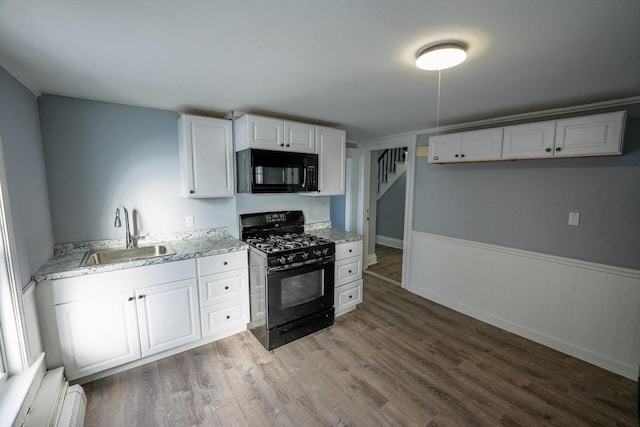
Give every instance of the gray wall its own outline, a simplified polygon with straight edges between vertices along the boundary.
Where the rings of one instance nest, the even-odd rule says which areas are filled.
[[[294,195],[240,195],[236,197],[215,199],[187,199],[180,196],[177,113],[173,112],[49,95],[43,95],[39,100],[40,114],[55,243],[99,239],[122,238],[125,231],[113,227],[115,209],[121,203],[138,212],[143,234],[151,234],[226,226],[234,236],[238,234],[238,213],[287,209],[302,209],[308,222],[329,220],[329,197],[312,198]],[[194,216],[195,228],[187,228],[184,218],[189,215]]]
[[[413,230],[611,265],[636,269],[640,269],[640,119],[627,118],[624,155],[608,157],[512,161],[449,165],[428,164],[426,158],[416,158]],[[581,212],[580,225],[576,227],[567,225],[569,212]],[[416,145],[428,145],[428,135],[419,135]]]
[[[53,235],[51,225],[39,121],[37,101],[33,94],[0,66],[0,132],[7,182],[2,184],[7,186],[20,273],[20,281],[23,286],[29,283],[30,278],[52,254]]]
[[[122,203],[139,214],[139,224],[144,235],[186,230],[185,216],[194,215],[195,229],[226,226],[235,231],[235,203],[233,198],[193,200],[180,197],[179,178],[177,113],[173,112],[56,96],[44,95],[39,98],[40,114],[55,243],[124,237],[124,230],[113,228],[115,208]]]
[[[330,197],[330,219],[333,227],[343,230],[345,229],[346,199],[345,194],[340,196],[334,196]]]
[[[404,232],[405,199],[406,187],[406,173],[403,173],[392,185],[377,202],[376,217],[376,232],[377,236],[382,236],[396,239],[403,240]]]

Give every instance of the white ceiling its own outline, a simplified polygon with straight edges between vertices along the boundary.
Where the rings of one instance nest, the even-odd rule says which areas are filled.
[[[423,45],[440,40],[456,39],[468,44],[468,59],[462,65],[442,72],[441,125],[640,95],[640,0],[425,0],[173,1],[0,1],[0,64],[34,92],[54,94],[222,117],[229,110],[264,113],[345,128],[349,140],[360,141],[387,135],[435,127],[438,73],[418,70],[414,65],[415,53]]]

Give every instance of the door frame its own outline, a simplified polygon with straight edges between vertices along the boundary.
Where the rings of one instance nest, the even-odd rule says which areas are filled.
[[[371,197],[371,180],[370,173],[372,152],[389,148],[407,147],[407,159],[405,205],[403,244],[402,287],[407,289],[410,282],[409,271],[411,258],[408,254],[411,243],[411,234],[413,219],[413,203],[415,168],[416,158],[415,154],[417,137],[415,133],[386,137],[381,139],[358,144],[359,158],[359,165],[358,176],[359,180],[358,191],[355,195],[357,199],[358,213],[357,231],[364,236],[363,259],[363,269],[368,267],[368,248],[369,240],[376,237],[369,235],[369,217],[368,213]]]

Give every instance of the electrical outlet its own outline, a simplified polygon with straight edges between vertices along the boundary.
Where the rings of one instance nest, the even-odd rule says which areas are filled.
[[[577,226],[579,225],[580,217],[580,213],[574,212],[570,212],[569,215],[568,221],[568,225],[573,226]]]
[[[187,227],[194,227],[194,217],[192,216],[186,216],[185,218],[185,222]]]

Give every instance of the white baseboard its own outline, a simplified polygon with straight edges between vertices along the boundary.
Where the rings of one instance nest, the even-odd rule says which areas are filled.
[[[375,239],[375,243],[378,244],[398,249],[403,249],[403,240],[385,236],[380,235],[376,235]]]
[[[374,252],[373,254],[368,254],[367,261],[367,265],[370,265],[377,264],[377,256]]]
[[[409,291],[480,320],[634,380],[638,380],[638,369],[640,362],[640,271],[560,257],[417,232],[412,232],[408,254],[408,277],[403,280]]]

